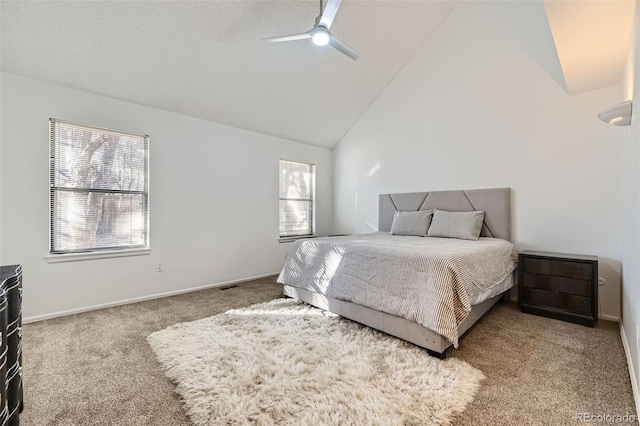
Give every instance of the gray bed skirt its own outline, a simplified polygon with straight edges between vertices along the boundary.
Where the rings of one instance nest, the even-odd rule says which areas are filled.
[[[346,301],[330,298],[321,294],[283,284],[283,291],[285,295],[291,297],[378,330],[407,341],[433,352],[443,358],[446,349],[452,345],[450,341],[439,334],[426,328],[415,322],[393,315],[379,311]],[[502,293],[473,306],[468,316],[458,327],[458,335],[461,336],[498,301],[503,297],[504,293]]]

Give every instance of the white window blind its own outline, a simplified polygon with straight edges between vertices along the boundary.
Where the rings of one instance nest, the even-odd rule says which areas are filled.
[[[279,203],[279,233],[281,238],[286,237],[306,236],[314,234],[314,209],[315,175],[315,165],[311,164],[294,162],[285,160],[280,160],[280,175],[279,186],[280,190]]]
[[[70,123],[50,118],[50,252],[54,254],[148,247],[148,136],[126,133]]]

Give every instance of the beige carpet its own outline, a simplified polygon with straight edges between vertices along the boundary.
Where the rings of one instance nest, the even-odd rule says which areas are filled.
[[[439,360],[413,345],[292,299],[278,299],[244,308],[232,310],[204,319],[175,325],[153,333],[147,339],[166,375],[175,383],[190,418],[198,426],[228,424],[291,425],[376,425],[395,426],[418,425],[448,425],[473,399],[484,376],[481,371],[455,358]]]
[[[281,297],[281,289],[272,278],[250,282],[224,291],[215,289],[91,312],[25,325],[23,331],[25,398],[25,410],[21,417],[21,424],[38,426],[51,425],[190,425],[174,386],[164,375],[146,341],[147,335],[174,324],[204,318],[233,309]],[[463,360],[482,371],[486,376],[475,399],[455,421],[455,425],[575,425],[576,412],[619,414],[635,413],[627,367],[617,324],[601,321],[595,329],[522,313],[512,304],[498,304],[460,340],[460,349],[448,351],[448,356]]]

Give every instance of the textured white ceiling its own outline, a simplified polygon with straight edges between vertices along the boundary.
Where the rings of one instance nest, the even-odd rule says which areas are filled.
[[[237,1],[60,1],[52,2],[2,1],[0,12],[2,70],[153,107],[263,133],[330,148],[336,144],[455,6],[458,1],[344,1],[333,24],[332,33],[361,53],[361,58],[355,62],[333,49],[315,47],[308,40],[288,43],[265,43],[261,38],[306,31],[312,27],[319,10],[319,1]]]

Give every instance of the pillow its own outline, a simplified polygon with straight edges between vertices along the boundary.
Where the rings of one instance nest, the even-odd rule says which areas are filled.
[[[453,238],[469,240],[478,240],[482,227],[484,216],[484,211],[452,212],[442,210],[434,209],[433,218],[427,236],[432,237],[436,237]]]
[[[393,235],[397,235],[418,236],[422,237],[426,236],[431,220],[433,214],[433,210],[427,210],[423,211],[395,211],[390,233]]]

